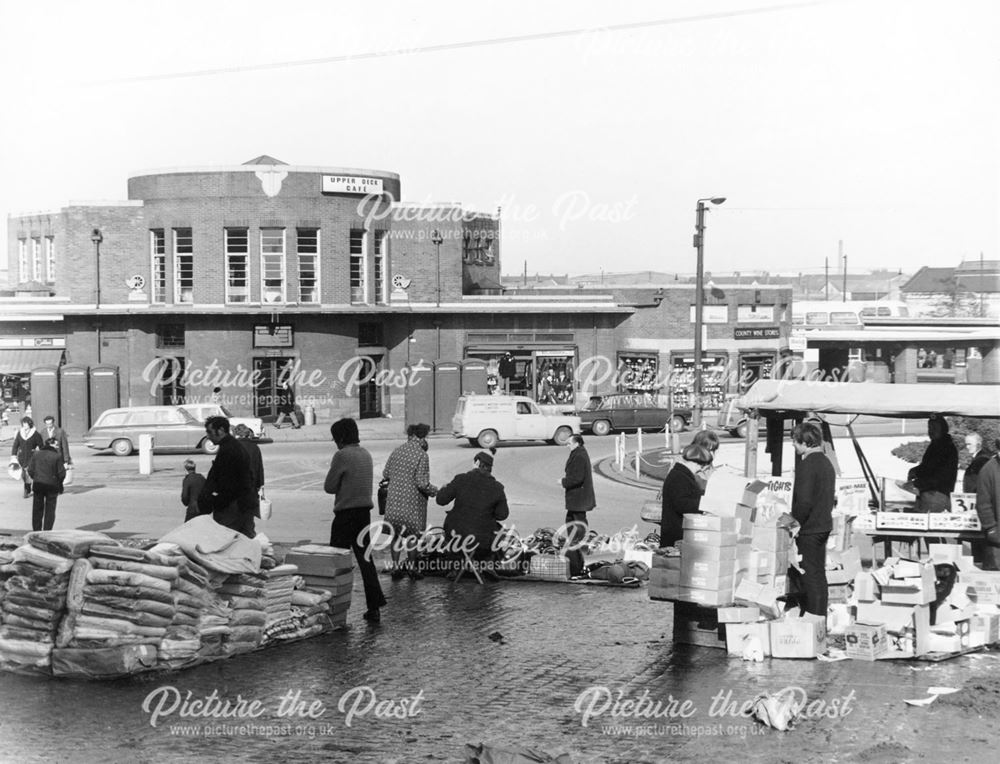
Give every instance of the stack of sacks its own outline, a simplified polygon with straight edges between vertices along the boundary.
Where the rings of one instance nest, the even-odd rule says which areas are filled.
[[[295,638],[310,637],[333,628],[341,628],[346,625],[346,609],[349,605],[349,601],[337,615],[332,614],[333,603],[335,596],[331,591],[323,589],[301,589],[292,593],[292,610],[297,630]]]
[[[18,548],[10,555],[11,563],[5,567],[4,596],[0,607],[2,611],[0,631],[0,667],[16,671],[39,669],[47,672],[51,666],[53,645],[56,641],[57,628],[65,613],[70,574],[75,560],[87,554],[93,543],[114,543],[104,534],[70,530],[27,533],[26,544]]]
[[[293,548],[286,556],[284,562],[298,566],[304,582],[314,590],[328,590],[331,594],[329,602],[329,614],[333,627],[341,627],[346,625],[346,615],[350,605],[354,576],[354,558],[351,550],[321,545],[306,545]]]
[[[227,655],[252,651],[260,647],[267,618],[266,609],[265,586],[266,578],[260,574],[241,573],[229,576],[218,590],[219,596],[232,608],[227,625],[230,631],[224,641],[224,649]]]
[[[173,669],[182,668],[199,663],[202,646],[199,624],[202,614],[212,608],[213,604],[220,605],[218,599],[209,587],[209,575],[205,569],[185,555],[178,545],[160,543],[148,551],[164,564],[177,568],[178,576],[173,582],[171,593],[175,605],[173,617],[159,646],[157,658],[159,666]],[[221,638],[214,641],[214,648],[219,648]]]
[[[298,570],[295,565],[286,564],[274,567],[266,571],[264,588],[266,619],[265,625],[268,626],[291,617],[292,593],[295,587],[295,580]]]

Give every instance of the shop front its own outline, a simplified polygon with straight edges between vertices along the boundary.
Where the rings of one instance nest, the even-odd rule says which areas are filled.
[[[523,333],[468,333],[465,358],[484,360],[487,365],[487,387],[492,392],[529,396],[541,405],[574,405],[577,385],[576,372],[579,357],[572,333],[558,333],[527,332]]]

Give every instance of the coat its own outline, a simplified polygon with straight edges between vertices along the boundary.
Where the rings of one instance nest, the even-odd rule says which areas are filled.
[[[232,435],[227,435],[219,442],[219,448],[198,499],[199,511],[204,514],[211,513],[217,523],[252,538],[256,535],[254,523],[254,505],[255,491],[253,487],[249,457]]]
[[[815,451],[806,454],[799,462],[796,468],[794,477],[791,514],[801,527],[799,531],[800,536],[829,533],[833,530],[832,517],[836,491],[836,474],[833,465],[825,454],[820,451]]]
[[[700,502],[704,492],[695,475],[687,465],[678,461],[667,473],[661,490],[662,498],[662,509],[660,535],[660,547],[674,546],[683,536],[683,514],[700,514]]]
[[[45,442],[50,438],[54,438],[58,440],[60,449],[63,459],[66,464],[72,464],[72,459],[70,453],[68,439],[65,430],[57,426],[55,426],[50,434],[47,428],[43,426],[39,432]]]
[[[910,470],[911,479],[920,492],[937,492],[945,494],[953,493],[957,481],[958,461],[958,452],[954,442],[949,434],[931,441],[924,453],[920,463]]]
[[[509,509],[503,485],[490,474],[476,467],[469,472],[458,475],[438,492],[436,499],[438,505],[444,506],[453,501],[454,505],[447,514],[444,524],[446,535],[464,538],[474,536],[479,546],[490,546],[498,529],[498,523],[509,516]]]
[[[593,485],[592,469],[588,453],[583,446],[577,446],[570,453],[565,466],[565,474],[561,482],[565,492],[565,507],[568,512],[587,512],[597,507]]]
[[[25,437],[22,430],[19,428],[13,442],[11,451],[11,455],[16,457],[18,464],[23,468],[27,468],[32,454],[35,450],[42,448],[44,441],[38,431],[32,428]]]
[[[421,446],[419,440],[410,439],[390,453],[383,472],[383,479],[388,481],[388,492],[385,515],[386,522],[419,534],[426,530],[428,496],[434,491],[429,480],[429,460],[428,455]]]
[[[246,453],[249,459],[252,482],[254,493],[252,500],[254,511],[254,516],[260,518],[260,491],[263,487],[265,482],[262,455],[259,446],[253,441],[246,439],[237,439],[237,441]]]
[[[66,475],[66,471],[62,456],[55,448],[44,447],[32,453],[27,467],[27,471],[33,482],[37,487],[46,486],[56,488],[59,493],[63,493],[63,484]]]
[[[187,508],[186,518],[189,519],[200,514],[198,498],[205,485],[206,480],[204,476],[197,472],[190,472],[185,475],[182,483],[181,502]]]

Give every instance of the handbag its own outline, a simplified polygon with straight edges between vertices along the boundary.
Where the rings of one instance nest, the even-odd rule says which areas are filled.
[[[65,477],[63,481],[63,486],[65,487],[73,485],[74,469],[72,465],[68,465],[65,470]]]
[[[378,509],[380,515],[385,515],[388,495],[388,486],[389,482],[388,479],[382,479],[379,484],[377,493]]]

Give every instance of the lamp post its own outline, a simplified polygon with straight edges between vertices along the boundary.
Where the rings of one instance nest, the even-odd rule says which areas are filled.
[[[96,327],[97,343],[97,361],[99,365],[102,359],[101,346],[102,342],[99,312],[101,300],[100,267],[100,245],[103,239],[100,229],[94,228],[90,237],[95,249],[95,303],[98,314]]]
[[[727,200],[724,196],[697,199],[696,218],[696,233],[694,237],[694,243],[697,253],[695,320],[694,357],[694,382],[693,387],[694,405],[692,415],[692,423],[695,429],[700,429],[702,424],[702,342],[704,298],[704,265],[703,250],[705,225],[706,201],[718,206]]]
[[[436,229],[432,230],[431,241],[436,247],[436,259],[437,266],[436,270],[437,274],[437,299],[436,301],[437,307],[440,307],[441,301],[441,274],[440,251],[440,247],[443,242],[443,238],[440,232]]]

